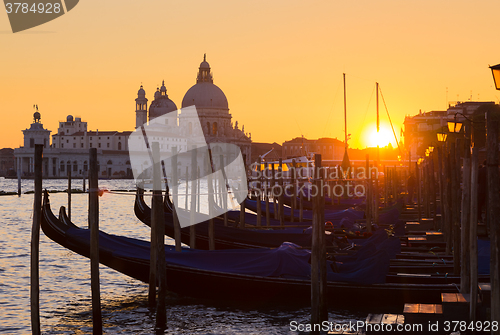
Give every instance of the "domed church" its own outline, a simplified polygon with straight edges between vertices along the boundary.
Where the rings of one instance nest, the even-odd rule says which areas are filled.
[[[251,135],[244,132],[244,127],[239,129],[237,120],[233,126],[232,120],[232,116],[229,112],[228,101],[224,93],[214,82],[210,66],[206,59],[206,54],[200,65],[196,79],[196,84],[189,89],[184,96],[181,106],[183,108],[189,107],[195,105],[206,141],[210,144],[213,150],[217,150],[216,143],[230,143],[238,145],[246,159],[246,163],[250,165],[251,149]],[[168,98],[167,91],[163,80],[161,88],[158,88],[154,95],[154,99],[149,106],[149,114],[147,107],[148,100],[141,84],[136,101],[136,128],[145,124],[146,122],[163,115],[168,115],[166,122],[169,127],[178,127],[178,132],[184,136],[191,136],[191,126],[194,115],[186,113],[182,114],[182,109],[178,111],[175,103]]]

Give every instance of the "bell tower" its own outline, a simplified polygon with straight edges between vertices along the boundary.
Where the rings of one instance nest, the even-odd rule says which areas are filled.
[[[144,91],[142,84],[138,92],[138,97],[135,99],[136,103],[136,128],[137,128],[147,123],[147,104],[148,100],[145,96],[145,89]]]

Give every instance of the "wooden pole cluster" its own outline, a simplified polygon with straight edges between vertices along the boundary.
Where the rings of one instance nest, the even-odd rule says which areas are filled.
[[[34,161],[35,165],[34,196],[33,215],[31,241],[31,257],[30,280],[30,293],[31,315],[32,334],[41,335],[40,318],[40,311],[39,298],[40,294],[39,287],[39,251],[40,229],[41,221],[42,199],[42,171],[43,149],[43,145],[35,144]]]
[[[88,217],[90,233],[90,250],[91,272],[91,286],[93,325],[93,334],[102,334],[102,321],[100,295],[99,266],[99,216],[98,193],[98,173],[97,148],[90,148],[89,167],[89,217]]]
[[[495,117],[492,111],[487,111],[486,115],[487,129],[487,166],[488,192],[487,219],[489,223],[490,235],[490,272],[491,294],[491,320],[500,321],[500,272],[499,266],[500,254],[500,184],[499,172],[498,135],[499,121]],[[498,330],[493,334],[500,334],[500,330]]]

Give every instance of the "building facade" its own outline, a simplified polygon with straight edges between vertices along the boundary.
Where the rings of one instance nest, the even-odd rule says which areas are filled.
[[[135,124],[136,128],[148,125],[148,131],[152,136],[151,141],[160,141],[160,150],[170,150],[175,146],[179,153],[187,152],[188,138],[203,134],[213,153],[220,149],[216,143],[229,143],[238,145],[249,166],[251,157],[251,135],[239,129],[237,120],[233,126],[226,96],[221,89],[214,84],[210,67],[205,57],[199,68],[196,83],[186,93],[182,101],[182,110],[178,110],[176,105],[168,96],[164,81],[156,91],[148,109],[148,100],[142,84],[136,98]],[[73,177],[82,177],[87,175],[90,148],[96,148],[98,152],[100,178],[133,178],[129,154],[128,139],[132,131],[89,131],[87,123],[80,118],[68,115],[65,121],[59,122],[57,133],[50,135],[51,131],[43,127],[39,111],[34,114],[34,120],[28,129],[23,130],[24,146],[14,150],[16,169],[24,176],[32,176],[34,172],[33,158],[35,143],[44,145],[43,166],[43,174],[45,178],[65,178],[70,170]],[[194,122],[200,122],[203,133],[194,134]],[[195,106],[197,113],[189,113],[189,106]],[[146,142],[142,150],[147,150]]]

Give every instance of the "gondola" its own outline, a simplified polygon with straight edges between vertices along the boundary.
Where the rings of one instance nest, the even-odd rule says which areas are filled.
[[[275,249],[231,250],[204,251],[187,249],[177,253],[170,245],[165,248],[167,285],[167,289],[180,295],[222,301],[252,302],[257,304],[286,303],[309,304],[311,288],[310,283],[310,252],[296,247],[292,244],[286,243]],[[364,264],[352,264],[351,271],[334,273],[328,262],[327,302],[330,306],[363,307],[387,311],[388,306],[399,309],[404,302],[420,302],[437,303],[442,292],[458,292],[456,285],[448,284],[411,284],[383,283],[367,284],[363,282],[375,279],[367,273],[372,263],[371,269],[380,269],[381,265],[371,258]],[[99,259],[101,263],[126,275],[144,282],[148,282],[149,266],[149,243],[140,240],[99,232]],[[43,201],[41,226],[45,235],[60,245],[85,257],[90,257],[90,230],[79,228],[66,219],[60,220],[52,213],[47,192],[45,192]]]
[[[310,225],[306,225],[302,228],[287,228],[275,230],[255,229],[240,229],[229,226],[224,226],[224,221],[220,218],[214,218],[214,237],[216,250],[225,249],[275,248],[278,247],[284,242],[291,242],[302,247],[311,247],[311,234]],[[142,192],[138,191],[135,199],[134,210],[137,218],[147,225],[151,226],[151,208],[144,202],[144,198]],[[207,221],[196,224],[196,240],[195,244],[197,249],[208,250],[209,246],[208,231],[209,223]],[[165,235],[174,238],[174,228],[172,206],[167,197],[165,203],[164,211],[165,225]],[[190,241],[190,236],[189,227],[181,228],[181,241],[187,245]],[[327,246],[335,246],[333,236],[326,236]]]

